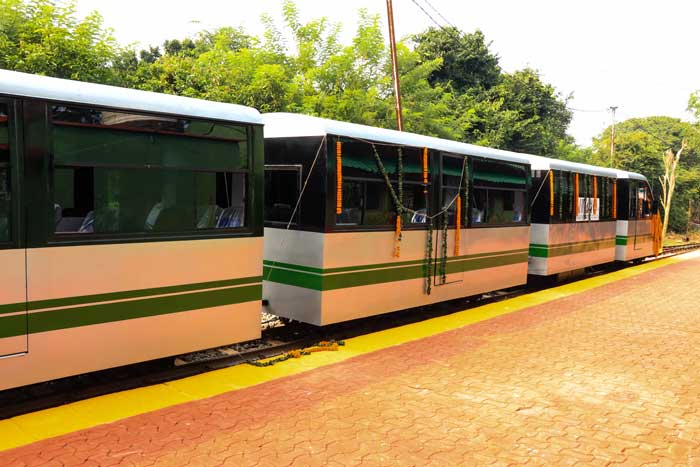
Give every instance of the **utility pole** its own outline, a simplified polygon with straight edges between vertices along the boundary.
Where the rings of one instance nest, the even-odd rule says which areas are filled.
[[[614,159],[614,154],[615,126],[615,113],[618,107],[616,106],[611,106],[610,109],[612,113],[612,119],[611,138],[610,157],[610,161],[611,167],[615,168]]]
[[[391,0],[387,0],[387,8],[390,46],[392,65],[392,74],[394,87],[395,101],[396,106],[397,128],[399,131],[403,131],[402,113],[400,89],[399,77],[398,73],[397,58],[395,38],[392,2]]]

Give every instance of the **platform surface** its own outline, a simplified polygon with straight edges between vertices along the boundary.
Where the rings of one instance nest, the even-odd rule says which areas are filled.
[[[265,369],[249,367],[194,377],[166,387],[152,387],[0,422],[0,442],[6,447],[41,440],[0,452],[0,466],[307,466],[366,466],[553,465],[661,465],[700,466],[700,254],[690,254],[680,258],[634,268],[458,314],[351,341],[338,352],[313,355]],[[58,418],[64,432],[114,419],[118,420],[43,440],[61,428],[53,428]],[[258,385],[239,381],[244,373]]]

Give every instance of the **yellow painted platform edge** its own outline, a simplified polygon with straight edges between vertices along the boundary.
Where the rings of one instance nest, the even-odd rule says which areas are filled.
[[[149,412],[187,402],[203,399],[231,391],[245,388],[346,360],[353,357],[427,337],[499,316],[593,289],[612,282],[628,278],[694,257],[695,253],[655,261],[557,287],[419,322],[350,339],[339,351],[314,353],[299,359],[291,359],[269,367],[256,367],[244,364],[152,386],[106,395],[0,421],[0,451]]]

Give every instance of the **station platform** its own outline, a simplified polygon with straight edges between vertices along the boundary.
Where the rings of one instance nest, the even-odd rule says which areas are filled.
[[[263,368],[242,365],[155,386],[105,396],[0,422],[0,466],[91,467],[106,466],[390,466],[557,465],[700,466],[700,253],[689,253],[410,325],[348,340],[338,351],[316,353]]]

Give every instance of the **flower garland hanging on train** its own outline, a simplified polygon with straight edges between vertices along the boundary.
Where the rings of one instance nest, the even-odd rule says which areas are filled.
[[[440,285],[444,285],[447,281],[447,252],[449,221],[449,210],[453,203],[457,202],[456,213],[459,218],[456,222],[455,245],[454,255],[458,257],[460,250],[461,233],[462,199],[468,206],[468,198],[469,176],[467,165],[467,157],[463,158],[463,163],[460,175],[460,184],[455,198],[445,205],[441,211],[432,216],[428,216],[428,150],[424,147],[422,160],[423,174],[423,180],[426,210],[425,217],[427,225],[428,224],[424,267],[425,287],[425,293],[430,295],[432,288],[432,276],[431,272],[433,243],[434,222],[439,223],[441,231],[441,252],[437,274],[440,278]],[[396,192],[375,144],[371,144],[374,158],[380,173],[384,180],[395,207],[396,215],[394,257],[400,257],[402,236],[402,216],[406,214],[419,215],[418,211],[405,207],[403,203],[403,183],[404,175],[402,147],[398,147],[397,174],[398,183]]]

